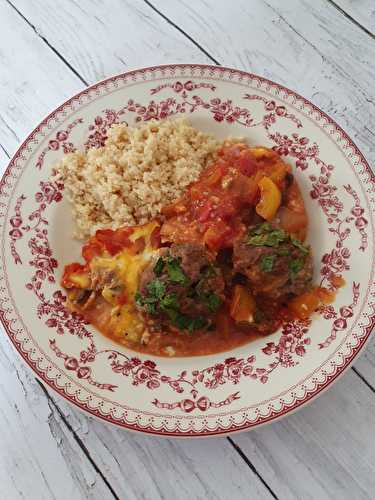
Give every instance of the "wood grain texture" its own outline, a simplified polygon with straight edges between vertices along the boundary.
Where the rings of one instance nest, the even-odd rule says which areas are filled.
[[[108,479],[119,498],[133,499],[144,498],[177,498],[182,499],[201,498],[216,499],[233,495],[246,499],[250,494],[253,498],[270,499],[271,495],[226,439],[215,439],[205,442],[166,441],[133,435],[92,420],[74,410],[52,394],[52,402],[47,399],[32,377],[23,377],[23,369],[12,359],[17,355],[11,350],[3,366],[14,364],[11,372],[7,378],[0,373],[0,409],[11,401],[11,396],[5,391],[15,391],[12,377],[22,377],[24,394],[20,391],[20,411],[16,407],[7,409],[7,419],[3,423],[4,429],[14,419],[14,435],[22,424],[17,415],[29,420],[25,431],[20,432],[17,441],[11,433],[8,440],[1,443],[1,467],[0,498],[15,499],[24,497],[28,499],[51,498],[112,498],[113,496],[87,460],[78,446],[76,440],[82,441],[93,460]],[[58,82],[64,72],[64,64],[56,57],[49,59],[49,48],[26,22],[18,22],[19,15],[4,3],[0,3],[0,15],[12,31],[17,33],[17,61],[13,61],[11,46],[0,43],[4,60],[9,67],[5,83],[0,73],[1,96],[0,115],[4,117],[3,127],[0,131],[0,143],[5,144],[10,152],[15,149],[21,136],[31,129],[40,112],[44,113],[82,85],[70,69],[65,68],[64,89],[59,90],[59,85],[50,84],[41,89],[36,98],[35,91],[44,74],[48,74],[49,80]],[[36,63],[29,72],[20,71],[30,62],[42,58],[48,62],[48,71]],[[18,468],[10,475],[15,462],[20,463],[25,470],[25,478],[17,482]],[[52,444],[48,449],[41,436],[46,430],[50,429]],[[38,475],[47,474],[49,491],[37,480]],[[61,462],[54,458],[53,443],[62,456]],[[19,78],[23,78],[22,92],[14,91]],[[27,412],[28,393],[35,403]],[[0,150],[3,169],[7,161],[6,155]],[[60,481],[53,482],[53,474],[58,475],[62,469]],[[59,412],[68,420],[69,428],[63,423]],[[43,460],[33,460],[39,453],[43,453]],[[1,337],[0,348],[7,344],[5,338]],[[62,459],[67,462],[63,471]],[[231,473],[229,480],[226,473],[229,469]],[[22,398],[26,399],[21,408]]]
[[[91,83],[131,68],[161,64],[168,62],[210,62],[207,58],[177,31],[167,24],[141,0],[112,0],[108,2],[85,0],[78,2],[71,0],[60,1],[58,10],[53,0],[12,0],[12,2],[35,27],[40,36],[45,37],[83,77],[87,81]]]
[[[25,22],[5,1],[1,0],[0,5],[0,16],[1,22],[0,43],[0,143],[9,153],[13,153],[15,149],[24,138],[39,121],[48,113],[73,94],[82,89],[84,85],[48,47]]]
[[[337,5],[345,13],[366,29],[369,32],[375,36],[375,4],[373,0],[333,0],[333,3]]]
[[[88,418],[80,412],[75,411],[67,403],[60,401],[59,406],[70,424],[80,437],[120,498],[128,500],[149,499],[176,499],[180,500],[203,499],[250,499],[271,499],[272,497],[260,481],[247,466],[225,438],[214,438],[206,440],[178,440],[149,437],[123,431]]]
[[[233,440],[242,448],[260,473],[280,499],[287,500],[295,499],[314,500],[372,500],[375,489],[375,394],[350,370],[335,386],[310,405],[299,412],[277,423],[243,434],[233,436]]]
[[[338,121],[359,145],[370,161],[375,164],[374,130],[375,126],[375,88],[373,84],[375,76],[375,44],[369,36],[344,16],[339,14],[338,10],[325,0],[290,0],[283,2],[276,0],[259,0],[252,2],[241,0],[232,3],[229,10],[226,1],[198,0],[191,2],[171,0],[153,0],[152,4],[190,35],[209,53],[222,64],[247,70],[267,77],[295,90],[311,100]]]
[[[8,152],[13,152],[19,141],[48,110],[83,86],[80,76],[88,83],[131,67],[170,62],[210,62],[209,58],[199,50],[198,44],[225,65],[251,70],[281,82],[307,96],[338,120],[355,138],[370,160],[374,161],[374,89],[373,85],[375,48],[372,39],[325,1],[274,1],[232,2],[230,9],[224,0],[186,3],[167,0],[152,3],[195,40],[195,44],[143,2],[111,0],[111,10],[105,2],[67,0],[56,5],[52,0],[11,0],[29,24],[7,4],[0,0],[0,18],[3,22],[0,34],[0,142]],[[120,499],[179,498],[270,498],[271,494],[224,438],[198,442],[161,440],[130,434],[90,419],[51,394],[52,402],[46,399],[31,377],[22,378],[26,392],[38,398],[28,417],[28,398],[20,393],[15,376],[24,371],[15,363],[12,375],[5,376],[6,386],[0,380],[0,408],[8,408],[5,426],[14,421],[14,430],[21,428],[19,441],[7,441],[6,453],[0,453],[0,498],[96,498],[114,498],[76,443],[78,439]],[[279,499],[372,498],[374,471],[374,395],[354,373],[349,373],[342,381],[309,408],[275,425],[233,438]],[[361,373],[375,381],[375,345],[357,365]],[[35,437],[26,439],[17,410],[9,405],[9,397],[17,390],[22,413]],[[41,449],[58,475],[62,466],[62,480],[53,483],[52,466],[33,459]],[[15,463],[22,463],[28,477],[18,481],[19,473],[9,474]],[[67,446],[64,452],[44,437],[46,430]],[[53,493],[37,479],[46,471]],[[14,353],[10,350],[7,361],[0,361],[0,367],[14,363]],[[54,434],[50,431],[49,412],[54,415]],[[0,150],[0,162],[6,155]]]
[[[22,364],[7,340],[2,336],[0,345],[0,498],[6,500],[28,499],[33,500],[51,500],[113,498],[106,484],[90,463],[80,447],[54,407],[49,402],[31,374]],[[4,160],[0,152],[0,161],[2,165]]]

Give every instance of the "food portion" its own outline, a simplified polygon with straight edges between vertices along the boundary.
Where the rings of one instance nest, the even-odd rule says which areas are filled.
[[[193,166],[194,172],[168,196],[161,191],[162,181],[154,187],[155,206],[147,208],[147,199],[141,199],[132,219],[145,224],[98,230],[81,249],[85,263],[66,266],[62,282],[68,293],[68,307],[79,313],[107,336],[130,348],[154,355],[183,356],[215,353],[231,349],[259,336],[273,333],[286,321],[296,318],[306,319],[322,304],[331,302],[334,297],[328,290],[313,286],[313,262],[310,248],[305,242],[308,220],[302,196],[290,166],[283,161],[277,153],[264,147],[252,148],[241,142],[227,141],[211,149],[214,141],[205,137],[201,152],[198,147],[194,153],[203,166]],[[164,172],[176,170],[176,157],[165,159]],[[161,162],[148,165],[154,176],[160,168]],[[195,132],[184,139],[191,145],[200,133]],[[158,125],[150,125],[145,139],[153,126],[160,131],[168,122]]]
[[[125,123],[110,127],[104,147],[88,149],[87,153],[75,152],[67,154],[57,166],[57,177],[64,181],[67,194],[72,204],[73,213],[76,224],[76,237],[84,239],[94,234],[96,230],[107,228],[115,229],[127,225],[144,224],[159,214],[162,207],[182,195],[186,187],[198,178],[205,165],[213,156],[217,148],[216,140],[194,128],[185,119],[150,121],[137,128],[128,127]]]
[[[225,283],[220,268],[216,266],[211,256],[206,250],[204,246],[193,243],[172,244],[170,248],[162,249],[156,261],[154,260],[148,265],[141,275],[136,299],[136,303],[149,319],[149,330],[162,330],[174,328],[192,333],[197,330],[206,329],[214,325],[215,314],[225,299],[224,292]]]
[[[300,240],[293,237],[277,226],[266,223],[261,223],[250,228],[245,236],[235,241],[233,247],[233,269],[247,278],[249,286],[259,294],[267,295],[270,299],[281,300],[286,300],[293,295],[299,295],[306,291],[312,284],[313,269],[310,251]]]

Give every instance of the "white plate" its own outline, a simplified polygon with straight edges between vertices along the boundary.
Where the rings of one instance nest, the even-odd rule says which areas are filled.
[[[374,176],[358,148],[335,122],[304,98],[281,86],[257,76],[227,68],[195,65],[175,65],[142,69],[117,76],[96,84],[72,98],[49,115],[26,139],[9,165],[1,183],[2,259],[0,293],[2,322],[13,344],[38,377],[69,401],[88,413],[124,428],[159,435],[197,437],[245,430],[279,418],[305,404],[327,387],[348,367],[364,346],[374,325]],[[122,120],[131,125],[152,118],[164,118],[184,112],[196,127],[219,137],[244,136],[250,144],[272,146],[291,163],[303,193],[310,219],[309,239],[315,256],[316,282],[327,284],[330,273],[341,273],[346,281],[333,306],[327,307],[306,324],[294,322],[276,333],[226,353],[199,357],[167,359],[140,355],[115,344],[67,312],[59,282],[64,265],[79,257],[79,245],[71,239],[72,219],[62,186],[49,182],[52,167],[66,151],[103,144],[106,127]]]

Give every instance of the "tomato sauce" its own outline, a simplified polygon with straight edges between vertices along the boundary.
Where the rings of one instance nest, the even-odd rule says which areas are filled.
[[[73,296],[79,291],[88,287],[91,262],[105,256],[108,262],[126,249],[125,272],[134,256],[150,255],[161,247],[177,243],[193,243],[204,244],[214,258],[231,250],[235,241],[245,235],[254,220],[271,221],[289,235],[303,242],[306,235],[308,220],[302,196],[297,183],[290,174],[291,169],[274,151],[264,148],[250,148],[243,144],[226,144],[219,150],[217,161],[203,171],[199,179],[191,184],[182,198],[162,209],[163,225],[155,221],[143,226],[99,231],[81,248],[85,264],[71,264],[65,267],[62,284]],[[135,289],[134,280],[144,267],[129,272],[132,282],[131,294],[125,286],[111,302],[99,293],[93,302],[86,307],[75,305],[74,309],[109,338],[129,348],[143,353],[161,356],[186,356],[205,355],[228,351],[277,330],[284,322],[294,318],[305,320],[322,304],[330,303],[334,298],[334,292],[316,287],[290,300],[288,304],[262,299],[244,286],[231,284],[226,290],[225,303],[215,315],[215,330],[179,331],[175,328],[167,328],[161,332],[151,327],[147,340],[143,341],[141,335],[133,336],[119,330],[120,321],[114,313],[114,307],[127,309],[128,325],[138,324],[141,314],[134,305]],[[257,324],[248,319],[256,313],[259,307],[267,312],[267,318],[262,324]],[[331,284],[335,289],[344,284],[343,280],[339,275]],[[144,318],[144,324],[148,325],[149,318]]]

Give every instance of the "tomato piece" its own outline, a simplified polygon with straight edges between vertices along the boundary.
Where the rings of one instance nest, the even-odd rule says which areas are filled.
[[[131,246],[133,244],[129,238],[130,234],[132,234],[133,230],[132,228],[123,228],[114,231],[109,229],[99,230],[96,233],[94,238],[112,255],[114,255],[118,253],[122,250]]]
[[[207,246],[210,250],[216,251],[223,247],[224,242],[227,236],[232,233],[231,227],[222,221],[217,221],[216,223],[211,225],[205,232],[203,237],[203,241]]]
[[[128,301],[128,295],[125,289],[121,294],[117,296],[116,300],[119,305],[123,305],[127,303]]]
[[[183,200],[181,199],[179,200],[178,200],[174,203],[169,204],[165,206],[161,209],[161,213],[167,217],[172,217],[179,214],[186,212],[187,208]]]
[[[88,275],[86,266],[78,263],[73,263],[65,266],[63,276],[61,281],[61,285],[65,288],[88,288],[90,284],[90,280]]]
[[[287,189],[285,199],[286,197],[286,201],[285,206],[295,213],[304,214],[306,215],[305,207],[303,199],[302,194],[296,181],[294,180],[290,187]]]
[[[199,211],[199,215],[198,220],[201,222],[206,222],[210,217],[212,209],[212,203],[209,199],[208,201],[206,201]]]
[[[102,254],[103,252],[103,246],[96,241],[95,242],[95,238],[91,238],[89,242],[84,245],[83,245],[81,253],[82,253],[82,257],[89,263],[94,257]]]
[[[247,151],[243,151],[240,156],[236,163],[240,172],[245,176],[249,177],[254,174],[257,170],[257,163],[253,156]]]
[[[209,186],[213,186],[219,182],[223,175],[223,173],[220,168],[216,168],[210,175],[206,177],[204,181],[204,185]]]
[[[161,228],[162,227],[158,226],[152,232],[150,236],[150,243],[152,248],[156,249],[160,247],[161,243]]]
[[[230,307],[230,314],[233,319],[237,322],[253,322],[253,316],[255,312],[256,308],[255,300],[252,295],[244,286],[240,285],[236,285],[234,289],[232,301]]]
[[[321,302],[319,295],[316,290],[312,290],[314,291],[307,292],[293,299],[289,302],[288,307],[294,316],[300,319],[308,319],[311,315],[319,306]]]
[[[292,234],[297,234],[302,230],[306,230],[307,225],[308,221],[306,213],[296,212],[287,207],[281,207],[278,214],[280,218],[280,222],[281,226],[287,233]]]
[[[280,206],[281,202],[281,193],[279,189],[273,181],[268,177],[263,177],[258,183],[260,191],[260,200],[256,206],[256,210],[257,214],[264,218],[265,220],[269,221],[273,219]]]

